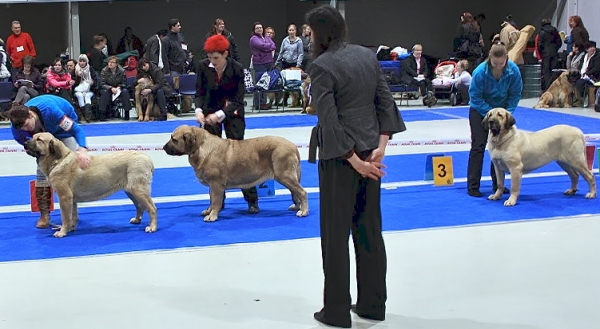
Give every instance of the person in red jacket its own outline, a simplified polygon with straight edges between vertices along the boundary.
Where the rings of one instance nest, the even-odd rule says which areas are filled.
[[[37,54],[35,48],[33,41],[31,37],[28,33],[21,30],[21,26],[20,22],[16,20],[12,22],[12,30],[13,34],[8,37],[6,43],[6,51],[11,58],[12,66],[12,70],[16,72],[16,71],[22,67],[22,59],[26,56],[31,56],[34,60]]]

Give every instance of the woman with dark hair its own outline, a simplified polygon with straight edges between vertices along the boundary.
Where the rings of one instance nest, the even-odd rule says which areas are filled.
[[[470,12],[465,12],[461,17],[461,21],[458,27],[455,40],[455,49],[458,58],[469,60],[469,67],[474,68],[477,64],[478,59],[482,56],[483,52],[482,49],[481,34],[479,24],[474,19]]]
[[[487,112],[494,108],[501,107],[513,113],[520,101],[523,85],[520,71],[517,65],[508,59],[508,52],[506,46],[499,41],[491,46],[487,60],[479,65],[473,72],[469,90],[470,101],[469,120],[471,136],[471,147],[469,156],[467,173],[468,177],[467,186],[469,195],[475,197],[481,197],[480,184],[482,173],[483,159],[489,131],[482,126],[482,122]],[[493,184],[492,188],[495,193],[497,182],[493,162],[490,169]],[[502,193],[508,193],[507,189]]]
[[[255,22],[253,25],[253,29],[249,44],[250,48],[252,65],[255,71],[255,81],[258,81],[263,74],[273,67],[274,60],[273,56],[273,52],[276,48],[275,44],[269,36],[266,36],[263,26],[260,22]],[[255,97],[255,106],[260,106],[260,109],[268,109],[269,107],[266,103],[266,98],[264,98],[259,100]]]
[[[72,86],[76,83],[63,65],[61,58],[56,58],[48,71],[46,78],[46,93],[53,94],[62,97],[70,102],[72,101],[71,92]]]
[[[580,50],[585,50],[586,46],[590,39],[589,34],[587,30],[584,25],[580,16],[575,15],[569,17],[568,25],[572,29],[570,34],[566,41],[567,45],[567,52],[571,51],[573,45],[577,45]]]
[[[224,21],[221,17],[214,20],[214,24],[210,31],[205,35],[205,40],[214,35],[223,35],[228,40],[230,47],[228,50],[229,54],[228,58],[229,57],[239,62],[240,60],[237,47],[235,43],[234,37],[230,31],[226,30]],[[203,52],[203,58],[206,58],[206,53]]]
[[[389,88],[381,72],[379,63],[370,49],[346,43],[346,25],[344,19],[336,9],[326,5],[314,9],[306,14],[306,21],[312,30],[313,44],[313,59],[309,68],[311,80],[312,105],[317,109],[318,124],[313,130],[309,162],[314,162],[315,144],[319,147],[320,230],[324,278],[324,308],[314,314],[315,320],[328,325],[345,328],[351,328],[350,310],[364,318],[381,321],[385,319],[386,288],[386,254],[381,229],[382,224],[380,202],[382,171],[386,145],[391,136],[406,129]],[[351,231],[356,254],[358,295],[355,305],[351,305],[350,286],[350,268],[348,240]]]
[[[229,57],[229,43],[226,37],[222,35],[215,35],[208,38],[205,42],[203,49],[208,57],[200,61],[197,67],[197,88],[195,102],[196,108],[195,113],[197,122],[211,134],[221,137],[223,129],[227,139],[243,140],[245,132],[244,96],[245,92],[243,67],[240,63]],[[248,212],[254,214],[259,213],[257,187],[247,189],[242,189],[243,196],[248,204]],[[225,197],[223,196],[223,206]]]

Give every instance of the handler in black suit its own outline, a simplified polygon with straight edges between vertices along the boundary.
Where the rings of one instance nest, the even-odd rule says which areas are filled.
[[[346,328],[351,328],[350,308],[361,317],[384,321],[386,297],[386,254],[381,229],[380,190],[384,155],[388,140],[393,134],[406,129],[389,88],[382,74],[377,59],[369,49],[346,43],[346,24],[340,13],[329,5],[312,9],[305,18],[313,33],[313,60],[309,68],[309,75],[312,81],[311,92],[319,123],[315,129],[311,141],[317,140],[319,149],[320,226],[323,267],[325,280],[323,309],[314,314],[315,319],[325,324]],[[356,305],[351,307],[348,239],[351,231],[356,253],[358,289]]]
[[[243,69],[240,63],[228,57],[229,41],[221,34],[211,36],[205,41],[204,50],[208,57],[198,62],[195,102],[196,108],[195,113],[197,121],[211,134],[222,137],[223,127],[227,139],[243,140],[245,131],[244,98],[245,89]],[[244,198],[248,204],[248,212],[254,214],[259,212],[257,190],[255,186],[249,189],[242,189]]]
[[[167,50],[165,45],[162,40],[168,33],[167,29],[162,29],[154,35],[147,40],[144,50],[144,55],[143,57],[147,59],[156,66],[160,68],[164,74],[170,74],[169,64],[167,56]]]
[[[428,65],[426,61],[422,56],[423,49],[421,44],[415,44],[412,49],[412,54],[403,60],[402,61],[402,74],[401,81],[406,84],[411,85],[418,86],[422,97],[428,96],[428,92],[433,92],[433,88],[431,80],[428,77],[430,73]]]

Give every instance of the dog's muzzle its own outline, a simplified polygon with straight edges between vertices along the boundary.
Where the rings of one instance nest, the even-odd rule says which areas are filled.
[[[41,154],[36,148],[35,150],[35,143],[33,140],[29,140],[25,142],[24,147],[25,150],[28,155],[33,157],[38,158],[42,155]]]
[[[499,122],[495,120],[490,120],[489,123],[489,129],[492,133],[493,136],[497,136],[500,132],[501,130],[501,126]]]
[[[174,148],[172,147],[170,142],[168,142],[163,146],[163,149],[168,155],[179,156],[185,155]]]

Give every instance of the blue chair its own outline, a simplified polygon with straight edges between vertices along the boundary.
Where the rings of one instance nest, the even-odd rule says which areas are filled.
[[[402,70],[401,61],[379,61],[380,67],[383,74],[392,78],[398,82],[389,84],[390,91],[393,93],[400,93],[402,99],[406,99],[406,106],[408,106],[408,98],[409,94],[418,94],[419,90],[418,86],[412,86],[401,82],[400,79],[402,76]],[[400,105],[402,105],[402,101],[401,99]]]
[[[0,105],[4,105],[6,103],[10,103],[12,102],[13,92],[13,86],[12,82],[0,82]],[[4,106],[1,107],[4,108]]]

